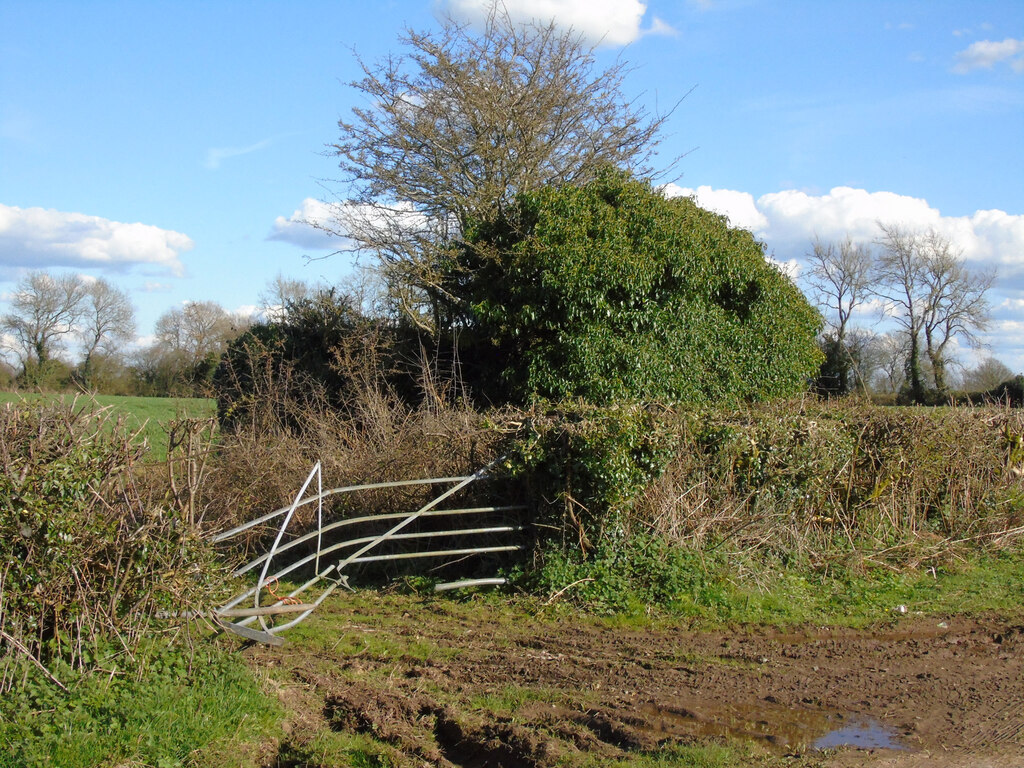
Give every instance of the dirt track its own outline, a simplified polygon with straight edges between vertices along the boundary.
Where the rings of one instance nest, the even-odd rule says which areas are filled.
[[[413,765],[554,766],[656,751],[667,745],[736,737],[751,744],[754,764],[813,766],[968,766],[972,768],[1024,766],[1024,622],[992,618],[902,618],[896,624],[871,631],[808,628],[790,633],[762,630],[695,632],[670,628],[624,629],[560,614],[535,616],[490,606],[392,597],[338,603],[281,649],[250,648],[253,663],[272,669],[282,699],[291,710],[290,737],[298,742],[323,727],[366,732],[391,745]],[[837,734],[863,747],[823,751],[814,747]]]

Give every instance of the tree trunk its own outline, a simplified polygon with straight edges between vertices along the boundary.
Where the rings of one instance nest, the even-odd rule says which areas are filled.
[[[921,404],[925,403],[925,392],[923,382],[923,376],[921,368],[920,349],[920,342],[917,333],[910,333],[910,349],[907,367],[907,371],[910,384],[910,396],[914,403]]]

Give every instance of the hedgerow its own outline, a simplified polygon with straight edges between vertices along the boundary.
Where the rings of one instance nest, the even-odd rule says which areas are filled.
[[[162,483],[147,483],[139,471],[142,450],[122,419],[115,419],[107,409],[92,410],[56,400],[51,403],[9,403],[0,408],[0,622],[6,646],[19,647],[37,659],[60,657],[73,664],[87,664],[97,644],[113,643],[130,649],[149,628],[149,620],[158,610],[183,611],[199,600],[216,570],[211,552],[183,510],[162,494]]]

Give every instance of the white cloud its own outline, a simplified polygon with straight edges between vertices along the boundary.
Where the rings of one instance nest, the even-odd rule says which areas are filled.
[[[153,334],[138,335],[132,343],[133,348],[141,350],[152,347],[157,341],[157,337]]]
[[[952,71],[962,74],[979,69],[991,69],[998,63],[1007,62],[1015,72],[1024,72],[1024,39],[1007,38],[1002,41],[995,41],[985,40],[976,42],[956,54],[956,62]]]
[[[1003,314],[1007,314],[1015,316],[1024,316],[1024,298],[1008,298],[1001,302],[994,308],[996,313]]]
[[[675,30],[661,19],[654,18],[650,27],[640,29],[647,7],[641,0],[520,0],[503,4],[495,0],[442,0],[441,7],[455,19],[473,24],[481,24],[497,3],[499,11],[506,11],[513,21],[525,23],[535,20],[544,23],[553,20],[562,28],[571,28],[592,43],[613,46],[625,45],[649,34],[675,34]]]
[[[641,36],[646,36],[650,35],[657,36],[677,36],[678,32],[676,29],[659,17],[653,17],[650,27],[641,31]]]
[[[1024,216],[1008,214],[1000,210],[986,210],[977,212],[967,219],[955,220],[965,238],[970,237],[970,250],[964,243],[966,257],[976,261],[987,262],[998,267],[1000,271],[1017,274],[1024,271]]]
[[[768,223],[767,218],[758,210],[753,196],[748,193],[722,189],[716,190],[708,186],[700,186],[696,189],[686,188],[671,183],[662,188],[667,197],[683,196],[693,198],[700,207],[727,216],[731,226],[756,231],[762,230]]]
[[[797,242],[806,243],[818,236],[824,239],[838,239],[848,235],[856,241],[871,241],[878,236],[877,221],[896,222],[908,228],[926,228],[934,226],[940,219],[939,211],[928,206],[927,201],[886,192],[871,193],[865,190],[837,186],[825,195],[812,195],[796,190],[790,190],[767,194],[758,199],[757,207],[766,217],[769,223],[757,233],[770,241],[775,241],[788,247]]]
[[[865,317],[877,317],[891,312],[891,305],[887,302],[877,297],[873,297],[864,301],[853,309],[853,314]]]
[[[791,258],[784,261],[777,260],[773,255],[767,255],[766,260],[781,272],[792,280],[797,281],[802,271],[802,265],[795,259]]]
[[[246,305],[241,305],[230,311],[230,314],[242,320],[248,321],[256,319],[260,314],[262,310],[259,306],[252,304],[244,304]]]
[[[1018,320],[1001,320],[995,322],[988,335],[988,339],[990,346],[988,352],[1018,373],[1024,373],[1024,321]]]
[[[319,250],[337,250],[341,245],[338,237],[323,229],[317,228],[316,224],[327,226],[335,217],[333,205],[311,198],[306,198],[299,209],[295,210],[289,217],[277,216],[268,239],[285,242],[308,249]]]
[[[997,325],[999,331],[1007,335],[1013,335],[1019,340],[1024,338],[1024,321],[1016,320],[1004,320],[998,322]]]
[[[0,265],[36,268],[62,267],[104,268],[119,270],[138,265],[157,265],[176,275],[183,274],[183,267],[179,255],[194,248],[194,243],[188,236],[178,232],[140,223],[124,223],[89,215],[38,208],[22,208],[0,204]]]

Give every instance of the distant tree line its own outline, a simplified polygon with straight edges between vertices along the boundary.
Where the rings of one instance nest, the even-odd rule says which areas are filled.
[[[872,244],[856,244],[848,237],[836,243],[816,239],[808,256],[809,268],[805,279],[827,322],[819,340],[825,358],[814,386],[821,393],[831,395],[873,391],[896,393],[903,402],[920,403],[945,401],[957,385],[969,391],[990,391],[1013,376],[1013,372],[997,360],[985,357],[974,369],[957,372],[957,351],[961,344],[970,348],[984,348],[980,334],[989,328],[991,313],[987,294],[994,281],[995,273],[970,271],[953,241],[934,230],[914,231],[897,224],[880,222],[878,236]],[[886,320],[894,329],[880,335],[871,328]],[[871,319],[870,324],[856,324],[857,315]]]
[[[9,301],[7,312],[0,316],[0,338],[9,358],[0,374],[0,385],[32,391],[90,391],[113,394],[203,396],[211,394],[212,375],[228,342],[247,327],[250,321],[232,315],[215,302],[190,302],[167,311],[157,320],[154,343],[144,348],[136,347],[136,311],[127,293],[102,278],[95,279],[67,273],[55,274],[45,271],[31,271],[18,283]]]

